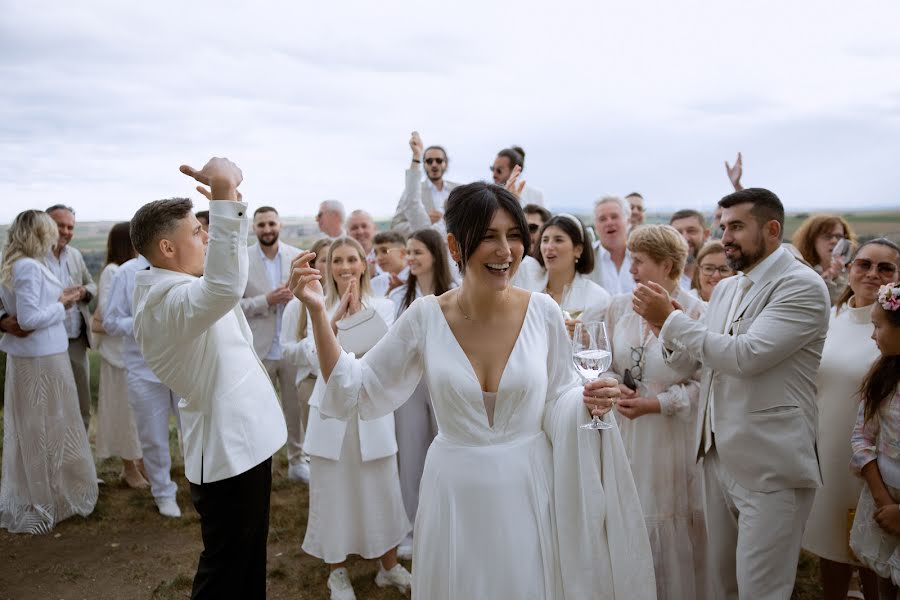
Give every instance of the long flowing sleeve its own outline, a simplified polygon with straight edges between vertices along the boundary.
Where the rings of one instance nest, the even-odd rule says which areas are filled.
[[[348,419],[357,412],[362,420],[373,420],[387,415],[407,401],[418,384],[424,371],[423,349],[424,345],[424,299],[418,299],[401,316],[375,346],[359,360],[352,353],[342,352],[325,387],[325,391],[319,405],[319,412],[325,417]],[[380,315],[392,312],[392,303],[384,299],[385,306],[376,309]]]
[[[299,330],[300,313],[306,309],[296,298],[287,304],[283,313],[280,337],[280,343],[284,357],[288,359],[297,369],[297,381],[307,378],[310,374],[318,371],[314,352],[311,352],[310,344],[315,344],[305,336],[301,336]]]

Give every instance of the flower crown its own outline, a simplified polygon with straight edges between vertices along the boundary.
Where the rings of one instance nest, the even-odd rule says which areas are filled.
[[[878,294],[878,302],[885,311],[895,311],[900,310],[900,284],[886,284],[881,287]]]

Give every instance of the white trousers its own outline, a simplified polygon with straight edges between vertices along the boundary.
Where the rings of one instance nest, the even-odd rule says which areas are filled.
[[[408,401],[394,411],[396,436],[398,445],[398,465],[402,496],[407,515],[411,523],[415,522],[419,498],[419,491],[427,452],[438,431],[428,388],[423,378]]]
[[[298,464],[302,459],[302,447],[306,422],[308,415],[308,401],[315,383],[315,379],[305,378],[299,386],[295,383],[297,372],[296,368],[289,359],[273,360],[266,359],[263,362],[274,387],[278,390],[281,405],[285,419],[288,433],[287,452],[289,465]]]
[[[156,499],[174,499],[177,491],[177,485],[170,479],[171,459],[169,445],[169,417],[170,413],[175,415],[178,429],[180,434],[180,422],[178,408],[179,398],[167,387],[161,383],[148,381],[134,377],[129,372],[128,381],[128,395],[137,428],[142,450],[144,466],[150,483],[152,496]]]
[[[786,489],[768,493],[748,490],[734,480],[719,460],[716,450],[712,448],[704,458],[704,486],[709,564],[715,590],[715,597],[727,600],[789,600],[793,590],[804,528],[811,509],[816,490],[811,488]]]

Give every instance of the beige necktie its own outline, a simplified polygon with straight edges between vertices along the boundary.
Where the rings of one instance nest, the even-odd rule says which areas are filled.
[[[728,333],[734,320],[739,307],[747,291],[752,285],[752,280],[744,274],[737,275],[738,279],[729,309],[727,318],[724,323],[722,333]],[[703,439],[704,453],[708,453],[712,446],[713,438],[714,403],[713,386],[714,381],[710,381],[710,394],[704,417],[704,426]]]

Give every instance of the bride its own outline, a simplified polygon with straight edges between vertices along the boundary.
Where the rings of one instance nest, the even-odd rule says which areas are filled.
[[[416,300],[381,340],[360,360],[342,351],[330,327],[317,270],[307,266],[314,254],[304,253],[295,260],[289,287],[308,308],[326,391],[318,409],[323,417],[374,419],[391,413],[409,398],[421,378],[429,385],[439,430],[426,458],[415,526],[413,596],[433,600],[466,598],[569,599],[649,599],[655,597],[652,556],[638,499],[618,429],[598,433],[577,430],[592,414],[606,415],[619,392],[613,379],[600,379],[582,386],[572,363],[570,344],[559,308],[550,297],[511,287],[510,282],[530,244],[525,217],[515,196],[498,186],[475,182],[452,190],[445,214],[450,252],[464,277],[458,290]]]

